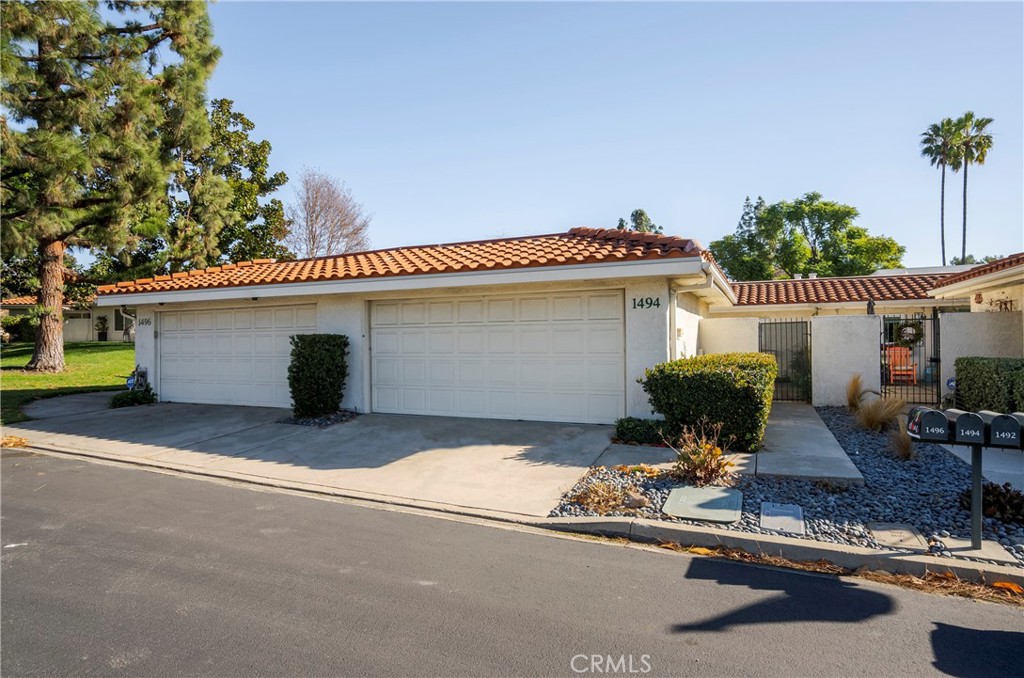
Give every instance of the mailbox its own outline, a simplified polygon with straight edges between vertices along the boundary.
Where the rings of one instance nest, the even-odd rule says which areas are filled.
[[[1006,447],[1016,449],[1021,449],[1021,422],[1012,415],[1007,415],[989,411],[979,411],[978,413],[985,425],[986,429],[988,445],[995,447]]]
[[[911,437],[921,441],[936,442],[951,442],[953,426],[944,413],[931,408],[918,406],[911,409],[908,415],[907,431]]]
[[[955,414],[955,424],[953,440],[961,444],[984,445],[986,441],[985,436],[985,432],[986,428],[984,420],[977,413],[964,412],[957,410],[947,410],[947,415]]]

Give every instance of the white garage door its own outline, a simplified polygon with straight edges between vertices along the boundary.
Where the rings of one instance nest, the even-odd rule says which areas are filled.
[[[161,401],[290,407],[291,399],[287,381],[291,335],[316,332],[316,305],[280,307],[225,309],[206,311],[161,312],[158,317],[159,377],[158,391]]]
[[[372,383],[373,409],[377,412],[610,424],[624,413],[624,305],[621,290],[514,297],[493,297],[373,302],[371,320]]]

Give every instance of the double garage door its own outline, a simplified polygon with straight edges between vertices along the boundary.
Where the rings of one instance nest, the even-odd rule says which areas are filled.
[[[317,323],[316,305],[302,305],[245,309],[223,309],[211,311],[160,312],[158,321],[159,375],[158,393],[164,401],[281,407],[292,407],[287,380],[291,335],[316,332]]]
[[[624,413],[624,345],[623,298],[620,290],[528,296],[389,301],[373,302],[371,309],[372,407],[376,412],[609,424]]]
[[[621,290],[579,293],[372,302],[370,307],[371,403],[374,412],[609,424],[624,414],[624,308]],[[287,381],[291,334],[317,332],[317,310],[315,304],[277,307],[161,312],[158,319],[158,392],[164,401],[284,407],[292,406]],[[349,361],[362,360],[357,348]]]

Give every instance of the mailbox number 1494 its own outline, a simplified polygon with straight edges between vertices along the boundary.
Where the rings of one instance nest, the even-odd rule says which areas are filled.
[[[645,297],[641,298],[632,298],[632,308],[637,309],[643,309],[660,308],[660,298]]]

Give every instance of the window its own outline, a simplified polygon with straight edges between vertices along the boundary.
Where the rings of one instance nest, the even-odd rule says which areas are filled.
[[[119,310],[121,309],[114,309],[114,331],[119,332],[124,331],[126,327],[132,326],[133,322],[132,318],[128,317]],[[128,315],[133,316],[135,315],[135,309],[127,309]]]

